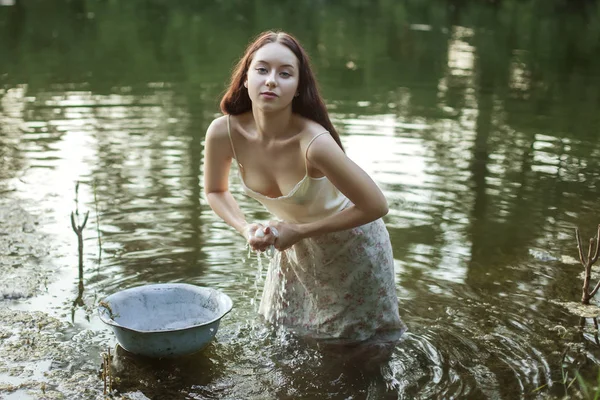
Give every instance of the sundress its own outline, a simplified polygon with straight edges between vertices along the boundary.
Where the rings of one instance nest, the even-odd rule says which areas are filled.
[[[407,329],[399,317],[398,300],[396,292],[393,255],[388,232],[382,219],[351,229],[319,235],[301,240],[285,251],[277,252],[270,261],[259,309],[259,313],[270,323],[284,326],[297,334],[319,340],[328,340],[340,343],[354,343],[373,340],[388,342],[397,340]],[[242,186],[245,193],[260,202],[276,217],[283,221],[294,223],[305,223],[317,220],[340,211],[352,204],[327,178],[312,178],[308,174],[286,195],[275,198],[268,197],[247,187],[241,173],[243,166],[238,162]],[[234,144],[231,139],[232,150],[236,159]]]

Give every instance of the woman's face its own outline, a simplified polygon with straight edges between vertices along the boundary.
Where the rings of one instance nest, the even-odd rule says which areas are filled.
[[[247,79],[246,83],[249,95],[253,105],[265,111],[276,111],[284,108],[290,105],[297,92],[299,79],[298,61],[294,53],[284,45],[275,42],[264,45],[256,52],[253,58],[247,73]]]

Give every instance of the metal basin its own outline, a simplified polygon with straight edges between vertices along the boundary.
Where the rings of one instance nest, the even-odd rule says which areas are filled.
[[[120,345],[126,350],[132,353],[152,357],[174,357],[193,353],[201,350],[215,337],[222,317],[232,309],[232,301],[226,294],[214,289],[187,284],[175,283],[147,285],[124,290],[111,295],[99,303],[98,310],[100,319],[112,328]]]

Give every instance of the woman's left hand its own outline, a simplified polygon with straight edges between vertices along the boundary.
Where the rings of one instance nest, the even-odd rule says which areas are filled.
[[[277,237],[275,241],[274,246],[277,250],[282,251],[287,249],[299,241],[303,238],[297,229],[297,225],[279,221],[269,221],[268,226],[277,230]]]

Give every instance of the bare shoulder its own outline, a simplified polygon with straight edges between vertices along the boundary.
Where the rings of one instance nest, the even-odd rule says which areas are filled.
[[[329,156],[335,153],[339,150],[343,153],[335,140],[327,130],[320,124],[312,120],[304,119],[303,128],[300,134],[300,139],[301,147],[309,161],[315,161],[320,158]]]
[[[304,117],[299,117],[299,122],[301,133],[302,135],[307,136],[316,135],[323,132],[326,132],[326,129],[319,123]]]
[[[305,150],[312,146],[313,140],[320,136],[325,136],[329,137],[333,140],[326,129],[320,124],[307,118],[301,117],[300,126],[300,130],[299,134],[300,138],[301,146]]]
[[[218,141],[228,137],[228,121],[229,115],[224,115],[219,117],[218,117],[211,122],[207,130],[206,135],[207,140],[216,140]]]
[[[228,159],[233,158],[233,154],[229,140],[229,123],[233,124],[233,118],[230,119],[228,115],[224,115],[213,120],[207,129],[205,140],[205,150],[206,154],[216,158],[217,159]]]

